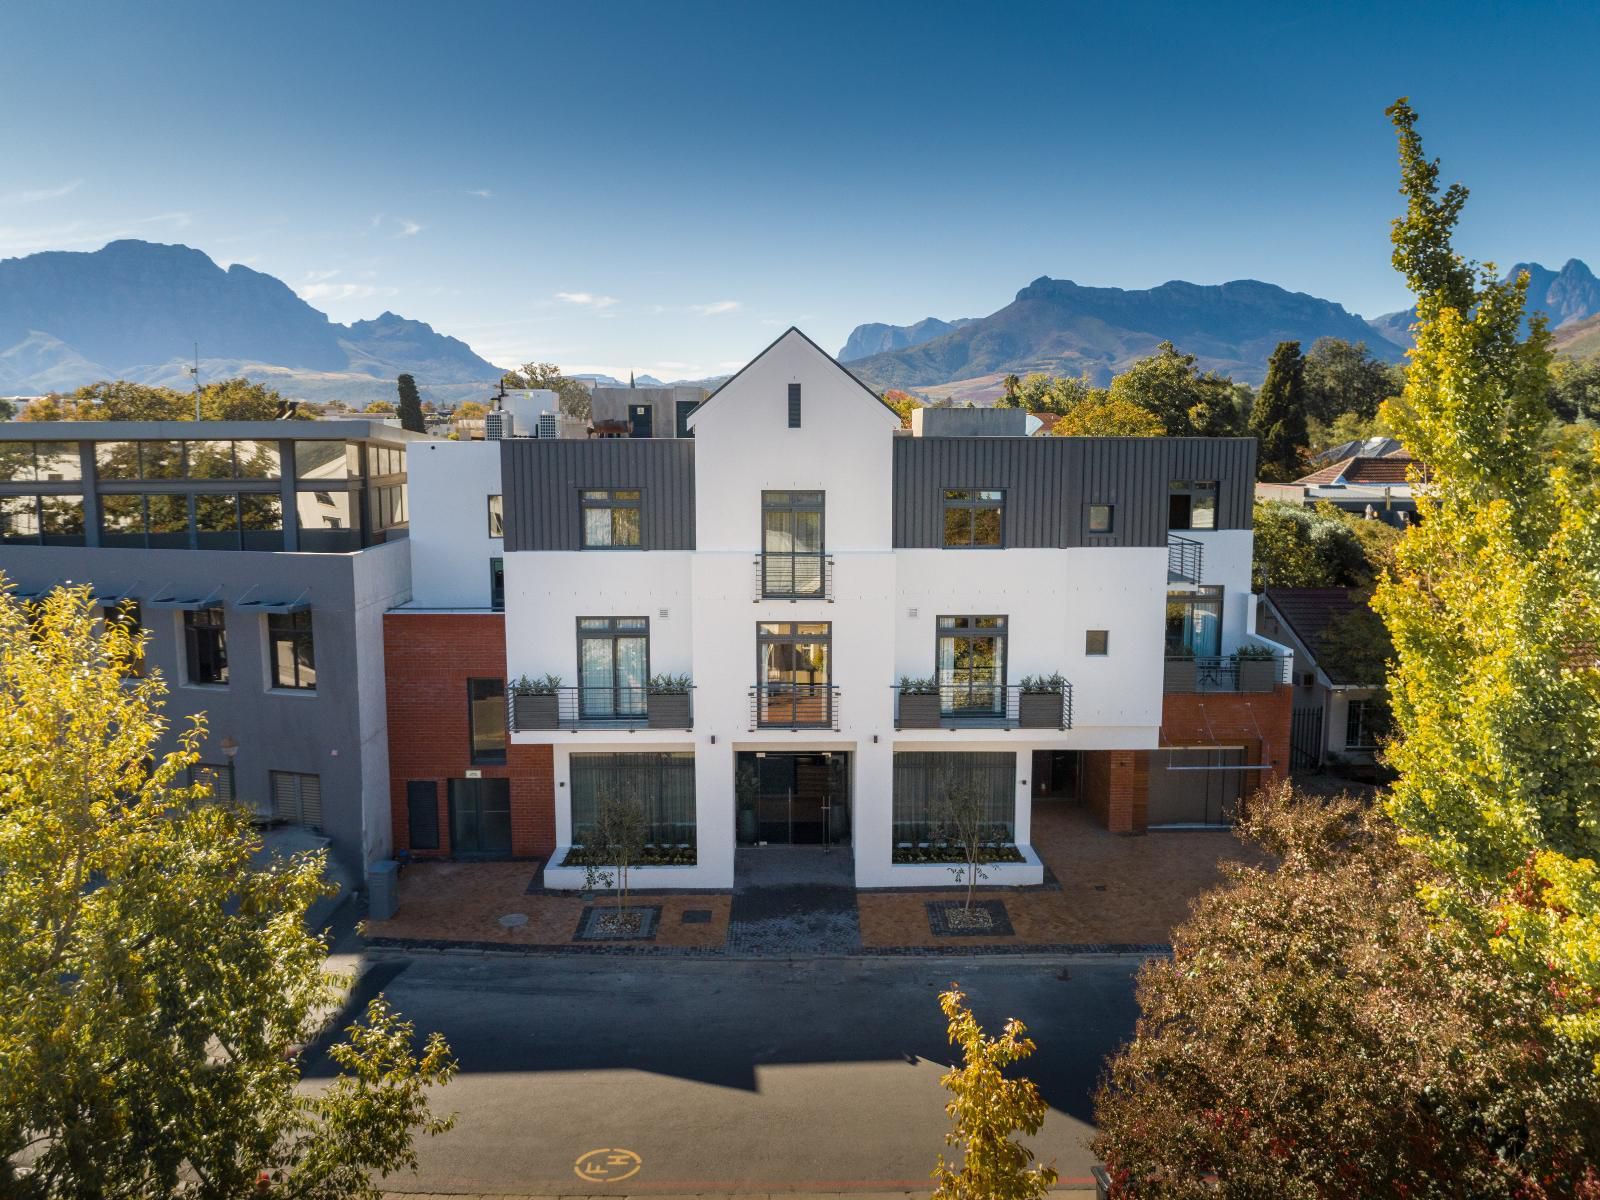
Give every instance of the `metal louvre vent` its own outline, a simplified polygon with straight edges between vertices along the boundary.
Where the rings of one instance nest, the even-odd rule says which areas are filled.
[[[907,615],[908,619],[917,619],[919,615],[919,609],[915,607],[911,607],[907,609]]]
[[[270,772],[274,820],[319,829],[322,824],[320,786],[319,775],[284,772]]]
[[[658,608],[658,618],[663,620],[670,619],[670,609],[666,608]]]

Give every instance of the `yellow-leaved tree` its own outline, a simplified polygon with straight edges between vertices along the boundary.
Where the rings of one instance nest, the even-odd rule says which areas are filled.
[[[324,971],[326,940],[304,928],[308,907],[326,892],[321,854],[297,856],[262,869],[251,861],[261,844],[246,811],[213,803],[208,788],[186,782],[205,729],[198,718],[170,754],[156,753],[167,726],[159,671],[136,672],[143,642],[124,622],[99,620],[89,588],[57,589],[37,603],[19,601],[0,574],[0,1194],[9,1197],[377,1197],[371,1176],[414,1165],[413,1132],[441,1133],[452,1123],[429,1112],[428,1091],[454,1073],[449,1049],[437,1033],[414,1053],[411,1028],[378,997],[329,1054],[342,1072],[320,1092],[300,1091],[299,1048],[314,1039],[342,996],[341,981]]]
[[[1451,237],[1468,193],[1459,183],[1440,189],[1438,162],[1425,157],[1412,108],[1403,98],[1388,110],[1398,134],[1406,214],[1393,223],[1394,262],[1417,298],[1415,342],[1400,403],[1385,404],[1385,417],[1428,474],[1418,502],[1419,522],[1402,541],[1372,603],[1390,627],[1395,653],[1390,687],[1396,730],[1386,758],[1398,772],[1389,810],[1406,835],[1450,880],[1433,899],[1476,922],[1513,969],[1544,978],[1549,1021],[1570,1037],[1600,1044],[1600,629],[1600,498],[1587,478],[1542,454],[1539,435],[1550,419],[1551,353],[1543,319],[1536,317],[1523,337],[1527,277],[1504,282],[1455,251]]]

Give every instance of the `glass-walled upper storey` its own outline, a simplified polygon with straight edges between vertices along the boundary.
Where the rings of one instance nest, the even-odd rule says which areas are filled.
[[[349,552],[405,535],[409,522],[405,446],[335,438],[118,438],[72,441],[0,440],[0,543],[182,549]]]

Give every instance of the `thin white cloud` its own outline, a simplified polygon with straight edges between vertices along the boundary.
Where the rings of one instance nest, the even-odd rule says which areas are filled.
[[[421,232],[425,227],[419,223],[409,219],[401,218],[399,220],[401,228],[398,237],[411,237]]]
[[[175,230],[190,224],[190,214],[182,212],[174,212],[147,217],[127,219],[117,223],[103,223],[80,220],[33,226],[0,226],[0,256],[23,255],[41,251],[84,248],[97,249],[112,241],[133,238],[149,238],[152,234],[151,225],[165,225]]]
[[[705,304],[691,305],[690,310],[701,315],[708,316],[725,314],[737,311],[741,308],[741,302],[734,300],[724,300]]]
[[[13,204],[27,204],[62,198],[75,192],[83,183],[82,178],[59,186],[34,189],[28,189],[0,195],[0,203]]]
[[[306,280],[308,284],[323,283],[336,277],[342,272],[338,269],[329,269],[327,270],[314,270],[306,272]]]
[[[486,188],[480,189],[470,189],[467,194],[481,199],[489,199],[494,196],[494,192],[490,189]]]
[[[305,285],[298,289],[298,294],[308,302],[343,301],[393,296],[398,294],[398,288],[354,283],[331,283],[326,282]]]
[[[557,292],[554,297],[558,301],[576,306],[589,308],[597,311],[609,308],[620,302],[614,297],[587,292]]]

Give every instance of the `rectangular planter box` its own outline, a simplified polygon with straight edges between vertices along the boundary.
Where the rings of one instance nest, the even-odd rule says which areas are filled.
[[[937,693],[918,694],[902,693],[899,698],[898,726],[902,728],[919,729],[935,729],[941,726],[941,700]]]
[[[1170,659],[1165,662],[1164,685],[1166,691],[1177,693],[1191,693],[1197,690],[1197,672],[1195,659]]]
[[[559,697],[554,694],[516,694],[515,699],[515,726],[517,730],[552,730],[559,727]]]
[[[1060,692],[1032,693],[1024,692],[1019,695],[1019,725],[1023,728],[1060,728],[1063,723],[1063,701]]]
[[[688,729],[692,727],[690,697],[687,692],[653,692],[648,695],[647,705],[648,727],[652,729]]]
[[[1270,692],[1275,688],[1278,674],[1278,663],[1272,659],[1259,659],[1241,658],[1237,660],[1238,672],[1238,686],[1240,692]]]

